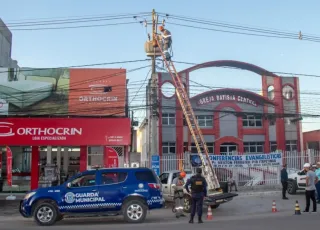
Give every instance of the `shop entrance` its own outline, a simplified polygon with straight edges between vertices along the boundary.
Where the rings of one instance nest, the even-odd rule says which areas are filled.
[[[40,187],[47,187],[61,184],[81,171],[90,169],[94,166],[108,167],[108,168],[124,166],[124,146],[77,146],[79,147],[69,146],[60,147],[54,146],[39,147],[23,146],[9,146],[12,153],[12,176],[13,186],[9,186],[7,182],[7,167],[6,146],[2,146],[1,149],[2,150],[0,160],[0,192],[8,192],[12,191],[17,192],[23,192]]]

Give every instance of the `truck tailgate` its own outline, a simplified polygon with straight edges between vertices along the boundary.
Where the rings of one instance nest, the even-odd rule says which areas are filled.
[[[204,201],[204,203],[212,205],[215,204],[219,204],[227,202],[233,199],[233,197],[235,197],[239,195],[235,193],[222,193],[224,194],[219,194],[210,196],[205,198]]]

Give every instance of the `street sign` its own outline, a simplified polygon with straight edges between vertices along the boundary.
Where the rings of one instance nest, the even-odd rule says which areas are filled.
[[[155,171],[156,175],[158,175],[159,177],[160,173],[160,157],[157,155],[153,155],[151,161],[151,168]]]

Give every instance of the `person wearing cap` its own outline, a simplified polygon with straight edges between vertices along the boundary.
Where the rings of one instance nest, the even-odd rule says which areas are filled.
[[[166,59],[168,62],[171,58],[169,52],[170,51],[168,51],[171,46],[172,42],[171,32],[168,30],[163,28],[165,27],[161,26],[160,25],[159,30],[160,30],[162,34],[161,36],[163,40],[163,45],[162,49],[164,54],[165,54]]]
[[[317,202],[320,203],[320,162],[317,162],[316,167],[315,173],[318,179],[318,181],[315,186],[316,186],[317,196]]]
[[[184,216],[183,211],[183,202],[184,194],[183,187],[185,183],[184,180],[186,173],[182,171],[183,172],[180,172],[179,176],[174,179],[172,183],[173,183],[174,195],[175,206],[176,212],[176,218],[179,218],[180,216]]]
[[[202,219],[203,201],[205,196],[206,198],[207,194],[207,183],[205,179],[202,175],[202,170],[201,168],[197,168],[196,173],[196,175],[192,176],[187,182],[185,185],[185,188],[189,194],[190,192],[189,187],[191,184],[191,194],[192,200],[191,213],[189,223],[193,223],[193,221],[195,214],[195,213],[197,209],[198,219],[198,223],[203,223]]]
[[[312,200],[313,204],[313,209],[312,213],[316,213],[317,211],[317,205],[315,195],[315,191],[316,189],[315,184],[317,184],[318,180],[318,176],[317,178],[316,173],[311,170],[311,166],[309,163],[305,163],[304,166],[304,170],[306,173],[306,189],[305,193],[306,201],[306,207],[304,211],[305,212],[309,212],[310,204],[310,199]]]
[[[287,164],[284,164],[282,169],[281,171],[281,175],[282,191],[282,199],[287,200],[288,198],[287,199],[286,194],[288,186],[288,177],[287,168]]]

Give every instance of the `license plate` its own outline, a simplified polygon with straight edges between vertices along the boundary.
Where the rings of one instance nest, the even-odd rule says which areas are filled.
[[[222,199],[218,200],[216,200],[216,203],[219,203],[225,201]]]

